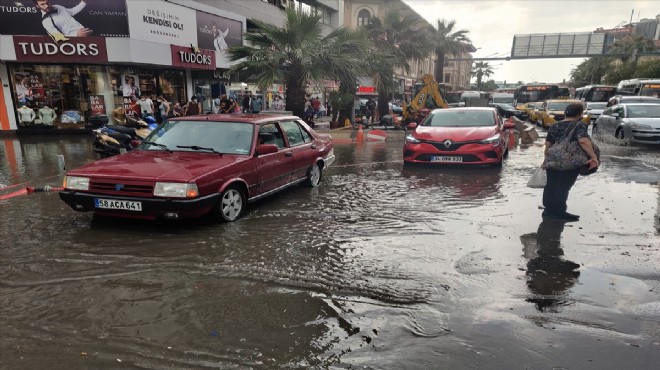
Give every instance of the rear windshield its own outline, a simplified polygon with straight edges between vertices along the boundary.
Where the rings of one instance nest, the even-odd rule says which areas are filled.
[[[600,103],[588,103],[587,105],[587,109],[605,109],[607,103],[602,103],[598,102]]]
[[[432,113],[423,121],[422,126],[441,127],[458,127],[491,126],[495,125],[494,114],[492,111],[484,110],[440,110]]]
[[[568,105],[575,103],[573,102],[550,102],[548,105],[548,110],[551,111],[564,111]]]

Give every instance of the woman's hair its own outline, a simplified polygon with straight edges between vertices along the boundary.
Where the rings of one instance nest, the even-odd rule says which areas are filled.
[[[584,107],[582,103],[571,103],[573,104],[568,105],[565,110],[565,115],[568,116],[573,117],[582,115],[583,111],[584,111]]]

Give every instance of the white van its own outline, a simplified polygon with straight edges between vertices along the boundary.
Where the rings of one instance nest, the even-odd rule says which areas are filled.
[[[499,103],[508,104],[512,105],[514,101],[514,95],[511,93],[494,93],[491,99],[491,103]]]
[[[460,100],[463,101],[471,99],[479,99],[481,96],[480,92],[476,91],[464,91],[461,95]]]

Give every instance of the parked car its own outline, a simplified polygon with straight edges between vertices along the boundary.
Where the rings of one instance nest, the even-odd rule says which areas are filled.
[[[515,117],[519,119],[524,121],[528,119],[528,115],[525,111],[517,109],[511,105],[502,103],[489,103],[488,105],[496,108],[499,114],[504,118]]]
[[[617,95],[609,99],[607,103],[607,107],[620,104],[633,103],[643,103],[660,104],[660,98],[655,97],[651,96],[639,96]]]
[[[247,203],[260,199],[290,186],[303,183],[311,187],[319,186],[323,172],[335,159],[331,136],[317,133],[298,117],[271,115],[209,115],[171,119],[146,138],[139,150],[97,161],[66,173],[61,199],[76,211],[86,212],[90,211],[100,215],[128,218],[157,219],[175,219],[192,218],[209,214],[219,221],[236,221],[244,213]]]
[[[414,130],[406,137],[403,152],[404,163],[412,164],[416,163],[433,164],[470,164],[501,165],[504,157],[508,154],[508,140],[509,130],[515,127],[514,123],[504,122],[495,108],[476,107],[474,108],[450,108],[433,110],[418,127],[413,122],[409,127]]]
[[[660,144],[660,104],[640,103],[630,103],[628,104],[620,104],[607,108],[603,113],[596,121],[594,129],[599,135],[613,136],[619,139],[626,139],[634,142],[648,144]]]
[[[565,116],[565,110],[568,105],[575,103],[583,104],[583,102],[579,100],[569,99],[552,99],[544,102],[537,115],[537,119],[542,127],[547,128],[553,125],[557,122],[564,120]]]
[[[403,110],[401,106],[398,105],[391,102],[389,104],[389,109],[395,114],[401,115],[403,114]]]

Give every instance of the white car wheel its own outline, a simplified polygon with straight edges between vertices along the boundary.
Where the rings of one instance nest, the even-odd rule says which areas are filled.
[[[317,187],[319,184],[321,180],[322,173],[318,163],[314,163],[308,172],[308,177],[306,183],[307,186],[312,187]]]
[[[217,206],[216,213],[218,220],[225,222],[233,222],[240,218],[245,209],[246,203],[243,193],[238,188],[230,187],[225,189],[221,195],[220,200]]]

